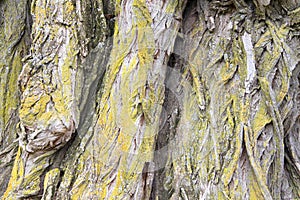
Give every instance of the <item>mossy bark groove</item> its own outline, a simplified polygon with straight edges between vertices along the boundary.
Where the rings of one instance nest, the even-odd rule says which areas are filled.
[[[299,146],[300,110],[300,3],[294,0],[147,0],[91,0],[87,1],[71,0],[52,1],[48,0],[22,0],[14,1],[2,0],[0,4],[0,118],[0,196],[5,199],[212,199],[300,199],[300,151]]]

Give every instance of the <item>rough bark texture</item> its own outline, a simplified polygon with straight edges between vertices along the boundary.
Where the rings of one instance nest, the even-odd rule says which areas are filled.
[[[20,94],[18,90],[18,83],[17,85],[18,76],[22,68],[22,58],[28,54],[29,52],[31,25],[31,18],[29,12],[29,2],[23,0],[19,1],[0,1],[0,49],[1,47],[0,56],[0,172],[1,170],[0,179],[0,196],[2,196],[8,183],[10,174],[18,145],[16,129],[16,125],[18,122],[18,108],[20,103],[19,98]]]
[[[13,1],[1,0],[0,5],[0,92],[0,196],[5,199],[189,199],[300,199],[300,151],[299,147],[300,113],[300,3],[295,0],[211,0],[91,0],[87,1],[71,0],[52,1],[48,0],[25,0]]]

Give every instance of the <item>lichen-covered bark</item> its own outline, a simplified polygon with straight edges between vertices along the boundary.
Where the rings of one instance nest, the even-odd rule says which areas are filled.
[[[159,124],[159,120],[164,96],[163,82],[165,77],[167,60],[173,48],[177,32],[180,24],[178,20],[181,16],[184,5],[183,1],[154,1],[150,2],[134,0],[132,1],[123,1],[117,5],[119,10],[116,24],[113,47],[107,71],[105,75],[101,95],[98,100],[100,102],[96,115],[95,123],[84,140],[90,140],[88,144],[83,143],[79,145],[84,148],[82,154],[76,158],[76,167],[67,168],[59,189],[59,198],[65,198],[69,195],[75,199],[98,199],[149,199],[153,177],[152,172],[154,168],[152,158],[154,147],[154,142]],[[74,160],[66,161],[68,167]],[[71,175],[76,172],[75,178]]]
[[[31,34],[32,40],[30,52],[24,59],[24,63],[19,79],[19,85],[21,93],[21,100],[19,110],[19,116],[20,122],[18,126],[19,144],[19,148],[12,172],[9,184],[3,197],[4,199],[29,198],[34,198],[44,193],[43,199],[51,199],[53,194],[48,194],[48,184],[57,179],[57,169],[51,169],[53,165],[57,150],[65,146],[73,136],[80,122],[81,105],[80,101],[88,95],[88,91],[82,91],[89,81],[93,80],[87,72],[91,66],[84,67],[83,62],[92,48],[99,44],[105,47],[104,40],[109,34],[103,10],[103,5],[101,1],[89,2],[84,3],[69,1],[41,1],[37,0],[32,2],[30,7],[33,23]]]
[[[18,122],[18,114],[17,110],[19,105],[19,95],[17,82],[19,74],[22,68],[22,58],[28,53],[30,41],[29,37],[31,24],[30,20],[30,16],[28,12],[28,2],[23,0],[19,1],[0,1],[0,49],[1,47],[0,56],[0,170],[0,196],[2,196],[7,186],[12,167],[13,160],[15,156],[17,148],[17,141],[16,126]]]
[[[275,1],[268,2],[218,1],[191,1],[186,10],[182,32],[184,37],[183,54],[176,56],[187,63],[185,67],[192,79],[191,84],[195,90],[187,96],[182,106],[177,107],[181,110],[181,117],[173,140],[169,149],[168,160],[163,173],[158,174],[157,179],[163,179],[156,188],[162,188],[157,196],[175,199],[293,199],[299,198],[298,182],[299,178],[298,157],[295,132],[298,126],[296,119],[299,115],[296,97],[297,96],[299,59],[299,23],[294,21],[299,9],[299,4],[292,1],[287,2]]]
[[[5,199],[210,199],[300,199],[299,184],[299,136],[300,38],[300,4],[293,0],[255,0],[251,1],[185,0],[119,0],[115,1],[101,0],[80,1],[76,0],[50,1],[35,0],[31,1],[8,1],[0,1],[0,38],[0,44],[3,50],[0,54],[0,135],[1,180],[0,196]],[[4,178],[12,171],[9,180]],[[14,159],[13,170],[10,165]],[[13,20],[7,23],[10,16]]]

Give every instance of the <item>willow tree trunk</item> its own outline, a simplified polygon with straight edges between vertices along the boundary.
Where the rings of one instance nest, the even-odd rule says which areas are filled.
[[[300,111],[300,3],[296,0],[196,0],[92,0],[88,1],[70,0],[53,1],[47,0],[1,0],[0,5],[0,101],[0,196],[5,199],[193,199],[300,199]]]

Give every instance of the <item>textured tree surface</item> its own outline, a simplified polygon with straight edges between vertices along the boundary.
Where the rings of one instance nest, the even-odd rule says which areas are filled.
[[[296,0],[93,0],[86,1],[71,0],[0,0],[0,198],[8,199],[177,199],[300,199],[300,17],[300,2]]]

